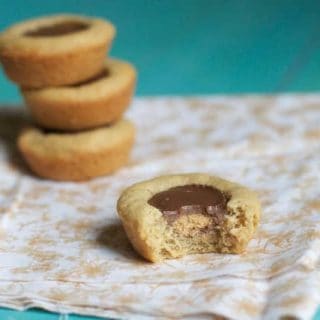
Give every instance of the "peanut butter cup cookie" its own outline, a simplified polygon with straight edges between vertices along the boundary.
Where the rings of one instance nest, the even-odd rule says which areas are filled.
[[[136,184],[125,190],[118,201],[117,208],[128,237],[137,251],[146,259],[155,262],[167,259],[180,257],[188,254],[213,252],[222,253],[241,253],[245,248],[252,237],[259,221],[260,213],[260,203],[255,193],[244,186],[215,177],[204,174],[183,174],[158,177],[154,179]]]
[[[106,53],[110,46],[116,30],[112,24],[101,19],[91,18],[73,15],[58,15],[52,16],[44,17],[20,23],[13,26],[4,31],[0,36],[0,59],[9,78],[22,86],[35,88],[39,87],[63,85],[76,83],[87,79],[99,73],[103,68]]]
[[[97,75],[89,80],[68,86],[60,87],[52,87],[40,89],[22,89],[22,93],[35,121],[40,125],[46,128],[65,130],[78,130],[90,128],[110,123],[118,120],[129,105],[134,92],[136,76],[135,68],[130,64],[123,61],[113,59],[109,59],[105,61],[104,69]]]
[[[111,173],[125,164],[128,160],[131,149],[133,144],[135,131],[133,125],[128,120],[121,120],[112,125],[91,130],[73,133],[66,133],[46,132],[35,127],[31,127],[24,130],[18,138],[18,146],[23,156],[33,172],[42,177],[55,180],[68,181],[81,181]]]

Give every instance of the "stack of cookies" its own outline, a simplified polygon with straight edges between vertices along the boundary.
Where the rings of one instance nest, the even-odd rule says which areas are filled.
[[[30,20],[10,27],[0,35],[0,59],[6,74],[13,81],[18,84],[36,125],[25,129],[18,137],[18,147],[32,171],[42,177],[57,180],[80,181],[111,173],[126,163],[133,144],[135,131],[132,123],[121,118],[131,100],[134,93],[136,74],[134,67],[126,62],[105,57],[115,34],[115,27],[105,20],[72,15],[59,15]]]

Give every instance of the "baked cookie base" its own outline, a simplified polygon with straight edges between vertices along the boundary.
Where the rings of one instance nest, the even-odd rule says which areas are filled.
[[[69,131],[88,129],[114,122],[121,118],[122,115],[129,105],[133,96],[135,87],[136,73],[134,67],[130,64],[126,62],[114,59],[109,59],[103,64],[108,76],[86,84],[77,86],[53,87],[41,89],[21,89],[22,94],[31,113],[36,122],[41,126],[50,129]]]
[[[119,199],[117,209],[128,237],[136,250],[146,259],[153,262],[158,262],[163,260],[181,257],[189,254],[214,252],[221,253],[240,253],[244,251],[256,228],[260,217],[260,204],[254,192],[240,185],[216,177],[203,174],[187,174],[179,175],[164,176],[140,183],[126,189]],[[160,211],[147,203],[150,198],[157,193],[173,187],[189,184],[198,184],[216,187],[228,196],[227,212],[222,223],[216,222],[213,217],[199,214],[191,214],[180,217],[173,224],[169,224]]]
[[[114,26],[110,23],[101,19],[91,18],[83,16],[73,15],[55,15],[29,20],[13,25],[0,34],[0,59],[5,72],[10,79],[23,87],[32,88],[38,88],[52,86],[58,86],[76,83],[88,79],[101,71],[105,60],[105,56],[111,45],[115,32]],[[79,23],[89,27],[82,30],[56,36],[45,35],[39,36],[31,36],[30,32],[42,27],[47,27],[62,24],[64,23]]]
[[[88,47],[71,52],[67,54],[57,54],[45,56],[20,55],[19,57],[2,55],[1,60],[5,72],[9,79],[22,87],[31,88],[40,88],[50,86],[56,86],[72,84],[81,81],[85,80],[93,76],[102,70],[106,52],[110,49],[105,44],[93,47],[88,46]]]
[[[34,173],[41,177],[61,181],[84,181],[96,177],[112,173],[127,163],[133,145],[135,132],[133,125],[128,121],[124,120],[120,120],[117,124],[107,127],[76,133],[44,133],[34,127],[29,128],[23,131],[18,139],[18,147],[30,168]]]

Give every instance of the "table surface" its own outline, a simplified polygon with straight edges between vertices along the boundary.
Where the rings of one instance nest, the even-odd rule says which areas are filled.
[[[36,16],[64,12],[106,17],[117,26],[117,35],[110,55],[131,61],[136,65],[139,75],[137,95],[180,95],[253,92],[276,93],[287,91],[314,91],[319,89],[320,63],[320,40],[318,33],[320,26],[320,2],[316,0],[297,1],[293,0],[279,0],[262,1],[246,0],[242,1],[202,0],[164,0],[160,1],[138,0],[134,1],[76,0],[63,1],[11,0],[9,6],[7,1],[0,1],[0,30],[15,22]],[[37,310],[22,312],[0,309],[0,318],[5,320],[22,319],[49,320],[66,319],[66,317]],[[0,102],[5,103],[21,103],[21,99],[15,86],[6,79],[0,70]],[[93,320],[98,318],[71,315],[68,320]],[[320,320],[320,311],[314,319]]]

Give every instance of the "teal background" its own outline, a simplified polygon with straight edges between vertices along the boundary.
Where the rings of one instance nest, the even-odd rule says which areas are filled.
[[[139,71],[138,95],[173,94],[197,94],[220,93],[299,91],[313,91],[319,89],[320,62],[319,36],[320,22],[320,1],[300,0],[267,0],[263,1],[247,0],[210,0],[134,0],[119,0],[115,1],[101,0],[38,1],[34,0],[0,0],[0,30],[15,22],[41,15],[65,12],[102,16],[111,20],[117,27],[118,31],[111,54],[118,57],[132,61],[137,67]],[[20,101],[16,88],[5,79],[0,72],[0,99],[4,102],[16,102]]]
[[[131,61],[136,65],[139,72],[137,95],[180,94],[186,95],[197,94],[256,92],[273,93],[288,91],[319,91],[320,61],[320,1],[273,0],[265,1],[246,0],[238,1],[223,0],[219,1],[209,0],[164,0],[160,1],[134,0],[119,0],[115,1],[101,0],[74,0],[44,1],[28,0],[14,1],[0,0],[0,30],[15,22],[41,15],[65,12],[105,17],[112,21],[117,27],[118,32],[110,55]],[[0,309],[0,319],[57,320],[60,316],[36,310],[22,312]],[[0,103],[17,103],[21,101],[15,86],[7,81],[0,70]],[[97,319],[70,315],[69,320]],[[320,320],[320,313],[314,318]]]

